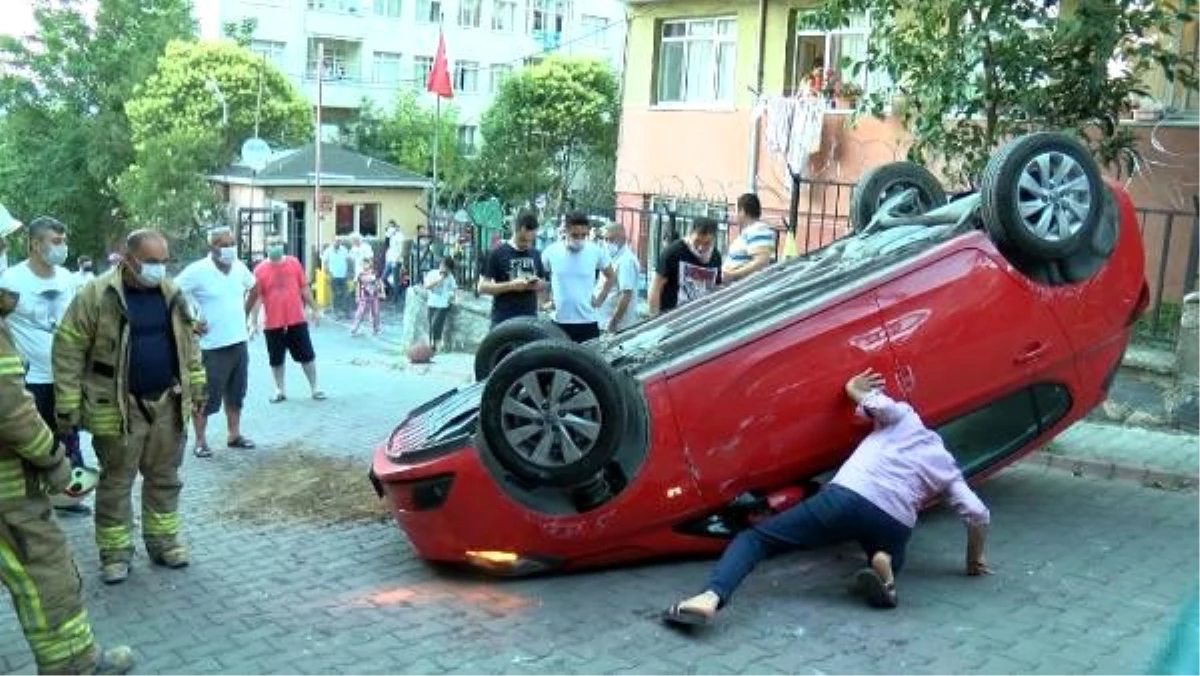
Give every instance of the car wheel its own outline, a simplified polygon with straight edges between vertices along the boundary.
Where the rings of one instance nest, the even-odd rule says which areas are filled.
[[[477,381],[484,381],[500,362],[519,347],[541,340],[557,340],[569,342],[569,337],[558,327],[551,322],[535,317],[516,317],[500,323],[484,337],[475,353],[474,364],[474,372]]]
[[[869,170],[861,179],[852,192],[849,217],[853,231],[860,231],[869,224],[881,205],[892,197],[907,189],[916,189],[916,201],[896,215],[919,216],[947,203],[948,199],[944,189],[936,177],[923,166],[910,162],[902,161],[885,164]]]
[[[617,452],[626,423],[626,409],[618,374],[596,351],[568,342],[540,341],[516,349],[498,364],[484,386],[480,414],[480,430],[486,444],[500,465],[520,478],[540,485],[576,486],[598,475]]]
[[[1104,187],[1099,169],[1086,148],[1073,138],[1062,133],[1042,132],[1018,137],[1004,145],[988,162],[981,177],[980,207],[985,227],[997,243],[1010,245],[1025,255],[1041,260],[1062,259],[1078,251],[1091,239],[1101,217]]]

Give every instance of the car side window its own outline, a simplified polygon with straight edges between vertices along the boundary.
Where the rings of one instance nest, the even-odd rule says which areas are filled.
[[[969,476],[985,469],[1016,452],[1063,417],[1070,410],[1071,398],[1066,388],[1059,384],[1039,383],[1000,398],[985,406],[948,422],[937,428],[948,450],[953,454],[964,473]]]

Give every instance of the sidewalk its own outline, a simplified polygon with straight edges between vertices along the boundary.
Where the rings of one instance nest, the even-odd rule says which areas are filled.
[[[1085,421],[1076,423],[1039,452],[1031,456],[1027,462],[1068,470],[1077,475],[1130,480],[1149,486],[1173,489],[1192,489],[1200,485],[1200,438],[1194,435]]]

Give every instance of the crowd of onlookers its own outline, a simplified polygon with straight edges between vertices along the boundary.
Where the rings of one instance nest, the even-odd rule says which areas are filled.
[[[515,317],[548,313],[552,321],[576,342],[585,342],[606,333],[618,333],[643,320],[639,307],[642,267],[622,225],[614,223],[595,231],[587,214],[575,211],[565,216],[556,239],[537,248],[541,225],[533,212],[522,212],[514,221],[510,238],[492,249],[482,267],[477,292],[493,297],[491,320],[493,326]],[[660,251],[647,285],[647,312],[651,318],[701,298],[724,285],[736,283],[771,264],[775,259],[778,232],[762,220],[762,208],[756,195],[747,193],[738,198],[736,222],[738,233],[723,255],[717,248],[717,236],[723,225],[710,218],[695,218],[680,237],[667,243]]]

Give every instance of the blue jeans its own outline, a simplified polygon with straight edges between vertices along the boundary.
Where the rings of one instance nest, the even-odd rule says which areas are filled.
[[[897,573],[903,566],[905,549],[911,529],[851,490],[836,484],[823,486],[817,495],[738,534],[726,549],[711,575],[707,588],[719,596],[723,607],[734,591],[760,561],[779,554],[800,549],[811,549],[853,540],[859,541],[868,558],[881,551],[891,555],[893,571]]]

